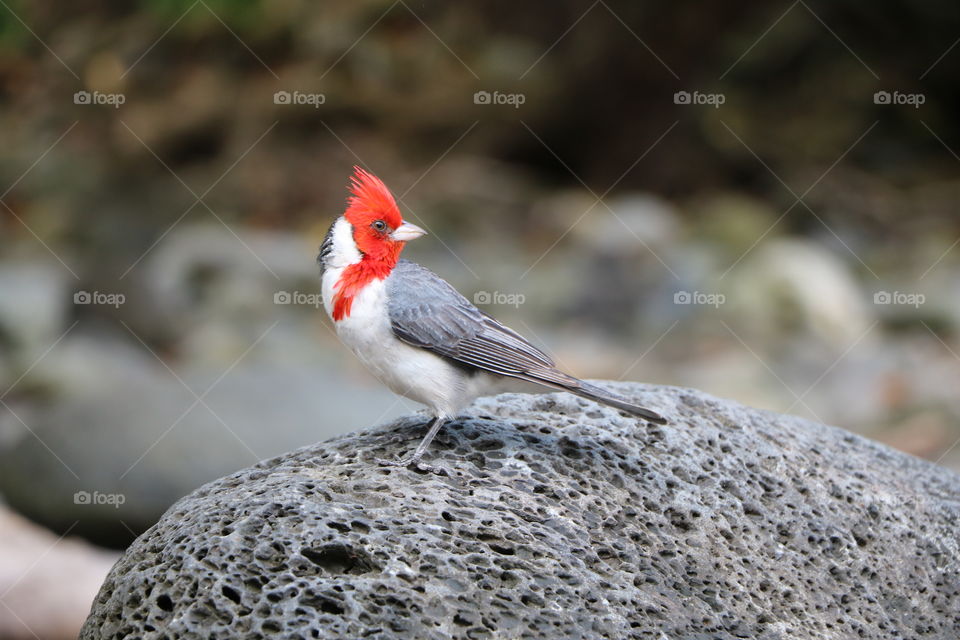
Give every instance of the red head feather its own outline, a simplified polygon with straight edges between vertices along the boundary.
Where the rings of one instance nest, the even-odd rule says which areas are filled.
[[[356,228],[362,225],[368,225],[376,219],[383,219],[393,230],[402,224],[402,217],[394,199],[388,188],[379,178],[359,167],[354,166],[355,173],[351,178],[351,196],[348,200],[348,207],[344,214],[347,220]]]
[[[404,222],[391,192],[379,178],[359,167],[354,167],[355,172],[351,179],[351,195],[344,216],[353,228],[353,238],[363,258],[359,262],[346,268],[335,286],[333,318],[338,321],[350,315],[353,299],[370,281],[387,277],[395,265],[405,243],[391,239],[390,234]],[[385,229],[379,230],[374,225],[382,220],[386,225]]]

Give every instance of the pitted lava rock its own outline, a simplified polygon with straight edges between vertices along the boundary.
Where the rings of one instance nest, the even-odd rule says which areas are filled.
[[[667,416],[671,424],[657,427],[567,394],[509,395],[479,400],[440,434],[426,460],[449,471],[446,476],[376,465],[375,459],[396,456],[416,446],[426,419],[416,416],[305,448],[215,481],[178,502],[126,551],[103,585],[80,638],[526,638],[710,638],[960,638],[960,475],[835,428],[749,408],[687,389],[609,383],[625,395]]]

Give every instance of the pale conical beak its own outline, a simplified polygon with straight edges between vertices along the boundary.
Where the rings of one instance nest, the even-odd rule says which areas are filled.
[[[409,222],[404,222],[390,234],[390,238],[395,241],[404,242],[418,238],[426,234],[427,232],[421,228]]]

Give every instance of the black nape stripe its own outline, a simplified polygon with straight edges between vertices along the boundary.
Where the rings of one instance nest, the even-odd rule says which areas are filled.
[[[321,244],[317,258],[317,263],[324,268],[326,259],[333,250],[333,239],[334,227],[339,219],[333,223],[328,230]]]

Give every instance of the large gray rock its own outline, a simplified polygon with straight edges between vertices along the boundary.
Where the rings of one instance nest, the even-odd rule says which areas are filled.
[[[835,428],[749,408],[691,390],[619,384],[619,390],[669,417],[669,426],[651,426],[571,395],[507,395],[479,401],[437,438],[431,461],[448,469],[448,477],[377,465],[374,460],[408,451],[421,435],[422,418],[409,418],[296,451],[208,484],[180,502],[131,546],[106,579],[81,638],[257,638],[265,636],[331,638],[955,638],[960,634],[959,475]]]

